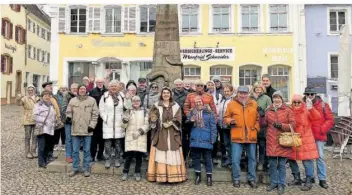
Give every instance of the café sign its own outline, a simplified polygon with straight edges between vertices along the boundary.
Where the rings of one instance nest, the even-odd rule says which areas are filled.
[[[235,55],[235,49],[232,47],[222,47],[220,48],[183,48],[180,50],[181,58],[182,61],[234,61]]]

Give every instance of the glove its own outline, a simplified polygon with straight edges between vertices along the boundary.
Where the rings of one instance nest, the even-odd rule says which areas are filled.
[[[128,121],[131,116],[131,114],[130,110],[126,111],[125,111],[123,115],[123,120],[124,120]]]
[[[306,101],[306,106],[309,111],[313,106],[312,99],[311,101],[308,97]]]
[[[72,119],[70,117],[66,117],[66,121],[65,119],[66,124],[72,124]]]
[[[140,135],[140,133],[138,132],[134,132],[133,134],[132,132],[132,137],[133,139],[137,139]]]
[[[166,128],[170,128],[168,127],[172,126],[172,121],[167,122],[163,123],[163,127]]]
[[[275,128],[281,130],[282,126],[282,124],[278,122],[275,122],[273,125]]]
[[[94,128],[88,127],[88,133],[92,133],[94,130]]]
[[[230,125],[231,127],[235,127],[236,125],[236,121],[235,120],[231,120]]]

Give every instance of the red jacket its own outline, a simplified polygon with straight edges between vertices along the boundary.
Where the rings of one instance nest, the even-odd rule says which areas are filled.
[[[298,147],[297,148],[293,147],[293,152],[291,157],[289,158],[292,160],[309,160],[316,159],[319,157],[314,137],[312,131],[311,127],[311,123],[315,121],[320,121],[321,117],[318,111],[313,107],[312,109],[308,110],[306,108],[305,104],[301,104],[300,108],[295,109],[292,105],[293,112],[295,113],[296,124],[296,128],[294,130],[295,132],[300,134],[302,142],[302,146]]]
[[[87,87],[87,92],[90,92],[94,87],[94,82],[89,82],[88,86]]]
[[[294,114],[292,110],[284,104],[282,106],[275,111],[273,105],[269,106],[269,107],[266,112],[265,117],[266,122],[268,127],[267,126],[266,145],[266,152],[267,156],[274,157],[284,157],[288,158],[292,156],[293,151],[291,147],[284,147],[280,145],[279,144],[279,135],[284,132],[289,132],[291,131],[289,125],[294,129],[296,124]],[[273,125],[276,121],[282,124],[282,126],[281,130],[275,128]]]
[[[317,97],[313,100],[313,105],[316,110],[320,113],[321,117],[321,119],[316,121],[312,121],[312,129],[314,137],[316,141],[327,141],[327,134],[329,130],[333,127],[334,123],[334,117],[332,112],[328,104],[329,103],[325,103],[324,110],[325,110],[323,113],[322,101],[323,101],[319,96],[315,96]]]

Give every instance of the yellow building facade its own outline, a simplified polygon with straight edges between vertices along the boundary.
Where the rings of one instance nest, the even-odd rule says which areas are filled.
[[[251,85],[260,78],[262,74],[269,73],[272,77],[273,86],[283,91],[286,97],[290,96],[296,91],[300,91],[295,86],[295,82],[300,83],[299,79],[294,79],[303,71],[297,68],[299,64],[298,55],[300,51],[295,41],[299,35],[295,18],[299,18],[298,7],[294,5],[203,5],[178,5],[179,17],[181,60],[184,64],[184,79],[192,80],[201,79],[205,81],[210,80],[212,76],[220,76],[222,81],[236,85]],[[50,78],[58,85],[69,85],[73,82],[80,82],[84,76],[105,77],[108,71],[112,71],[111,79],[116,79],[125,82],[143,77],[150,71],[152,64],[156,11],[156,5],[62,5],[58,7],[51,6],[49,10],[51,16],[53,43],[51,49],[53,63],[50,68]]]

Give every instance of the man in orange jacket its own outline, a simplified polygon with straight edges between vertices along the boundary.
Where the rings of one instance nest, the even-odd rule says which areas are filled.
[[[256,152],[257,134],[260,129],[259,124],[259,116],[257,110],[257,102],[249,97],[249,90],[247,86],[239,86],[237,96],[228,104],[226,112],[224,118],[224,124],[231,126],[231,132],[233,168],[232,167],[233,175],[233,186],[237,188],[240,187],[240,161],[243,147],[245,147],[247,151],[248,161],[248,184],[253,188],[257,188],[256,181]]]

